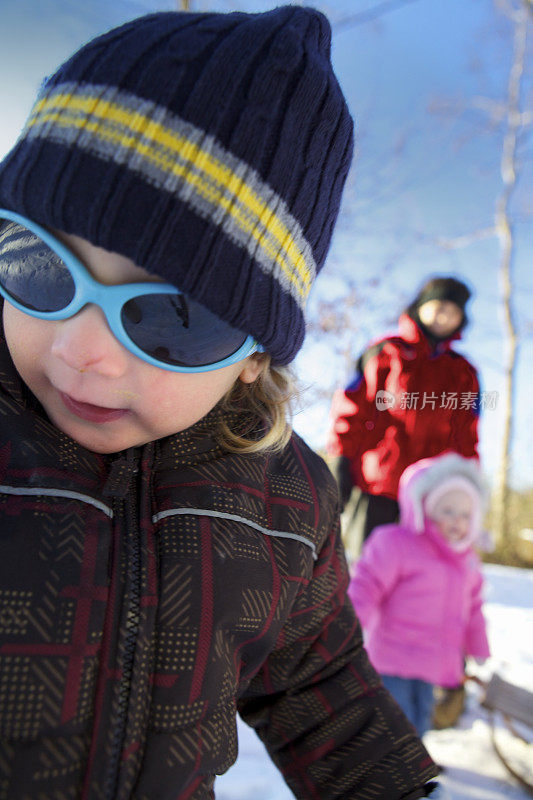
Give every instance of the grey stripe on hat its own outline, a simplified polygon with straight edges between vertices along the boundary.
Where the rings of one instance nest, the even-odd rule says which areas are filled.
[[[63,83],[40,98],[27,124],[25,135],[29,138],[47,139],[93,153],[102,159],[121,164],[151,184],[179,198],[197,213],[222,229],[233,242],[246,249],[266,275],[272,275],[303,309],[316,272],[312,250],[298,222],[292,215],[283,199],[247,164],[222,147],[214,137],[154,103],[108,86]],[[171,136],[179,137],[184,144],[180,151],[172,146]],[[112,104],[116,119],[101,111],[106,103]],[[187,157],[187,150],[194,151],[200,149],[200,158]],[[169,142],[155,141],[155,134],[169,138]],[[214,176],[212,164],[217,164]]]

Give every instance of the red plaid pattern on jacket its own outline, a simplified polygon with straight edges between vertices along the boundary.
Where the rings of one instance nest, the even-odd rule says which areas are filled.
[[[297,798],[388,800],[408,796],[436,773],[433,763],[368,662],[351,604],[346,598],[347,570],[339,534],[336,488],[325,465],[296,435],[280,455],[235,456],[221,451],[209,434],[217,409],[189,431],[110,457],[88,452],[50,424],[18,378],[4,347],[0,363],[0,800],[206,800],[214,797],[214,776],[225,771],[237,757],[236,712],[253,725]]]

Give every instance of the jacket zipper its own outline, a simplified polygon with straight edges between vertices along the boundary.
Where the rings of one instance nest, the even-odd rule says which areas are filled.
[[[125,514],[128,522],[127,551],[127,571],[128,605],[126,616],[124,652],[121,678],[119,688],[117,718],[113,734],[109,767],[105,787],[105,794],[106,800],[116,800],[120,768],[121,756],[125,739],[133,670],[135,651],[140,625],[141,565],[140,540],[135,513],[135,505],[131,488],[124,500]],[[118,508],[115,512],[118,518]]]

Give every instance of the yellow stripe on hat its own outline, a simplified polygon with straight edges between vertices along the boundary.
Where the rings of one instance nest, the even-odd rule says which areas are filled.
[[[228,233],[251,249],[264,269],[280,271],[281,282],[304,304],[316,272],[310,246],[303,235],[299,224],[290,213],[282,199],[246,164],[227,152],[211,137],[162,108],[132,95],[115,94],[112,100],[101,96],[110,89],[78,87],[68,93],[61,86],[36,103],[26,127],[27,134],[52,139],[67,136],[69,143],[115,161],[119,149],[125,165],[166,189],[181,191],[184,201],[191,197],[191,189],[198,197],[191,205],[205,209],[210,217],[224,213],[224,227],[230,226]],[[164,123],[158,120],[157,116],[166,118]]]

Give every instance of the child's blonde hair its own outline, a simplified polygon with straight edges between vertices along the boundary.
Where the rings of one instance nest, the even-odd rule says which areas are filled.
[[[254,383],[244,383],[238,379],[221,402],[221,409],[225,412],[221,415],[216,435],[219,444],[229,451],[236,453],[256,453],[268,450],[279,451],[284,448],[291,436],[291,402],[296,394],[296,382],[290,367],[272,366],[270,356],[265,354],[257,357],[262,359],[262,370]],[[237,418],[238,424],[233,423]]]

